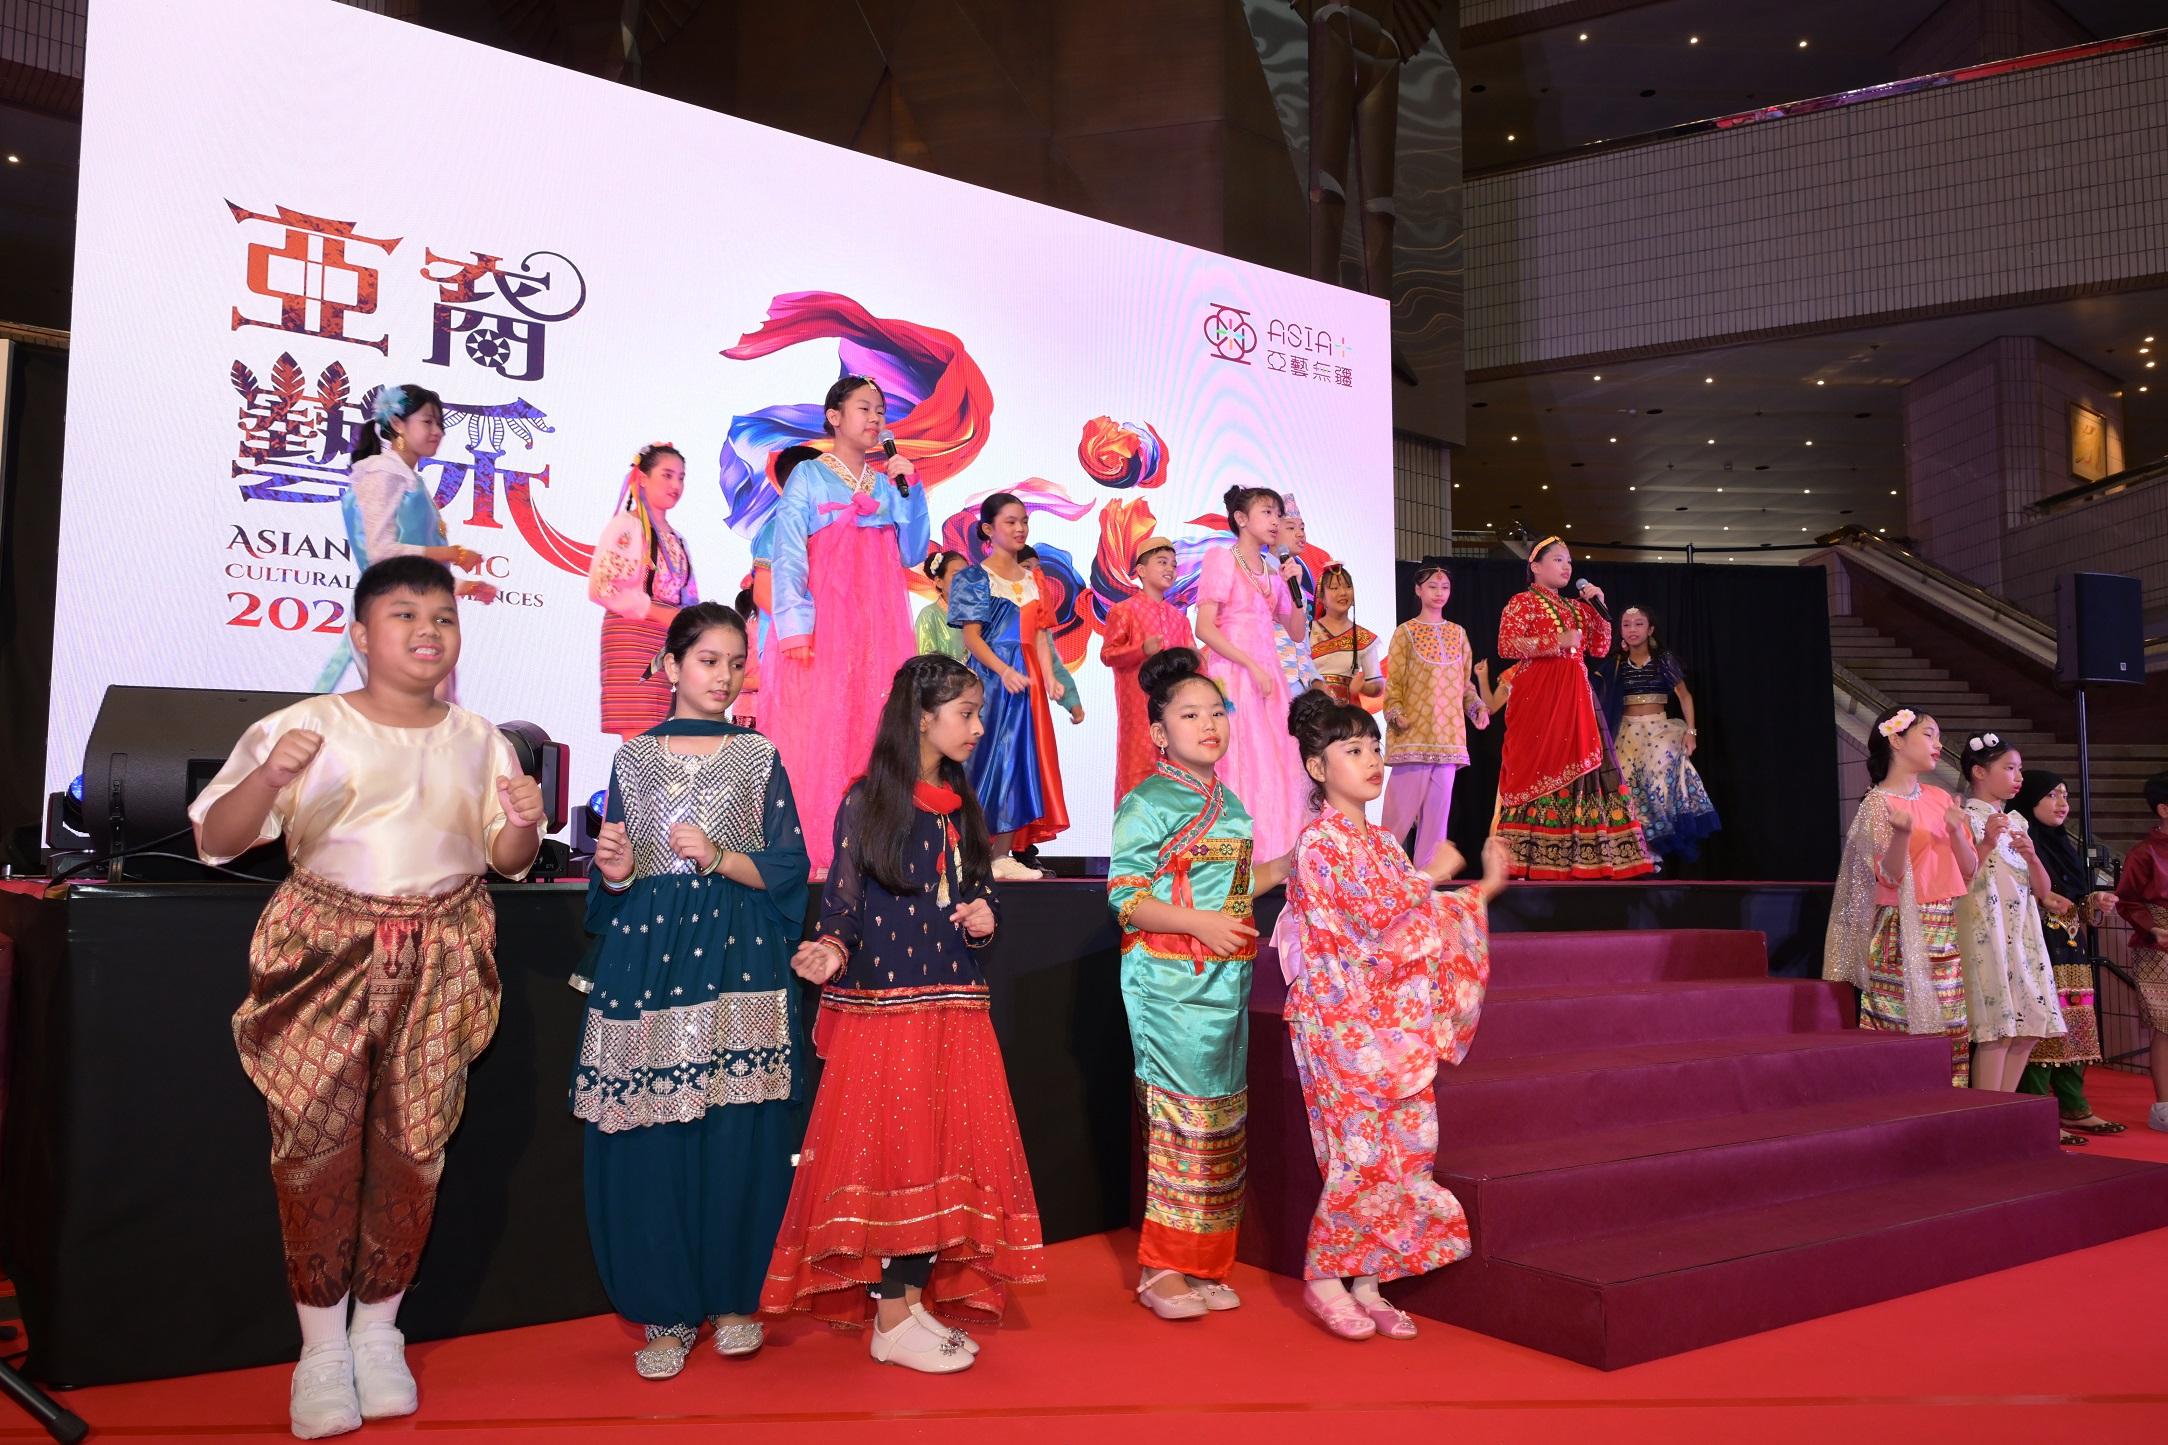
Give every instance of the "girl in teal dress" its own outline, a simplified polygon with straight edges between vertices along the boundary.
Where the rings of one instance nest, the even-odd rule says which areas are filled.
[[[1139,1248],[1138,1301],[1164,1319],[1185,1319],[1240,1305],[1224,1278],[1233,1265],[1246,1171],[1248,1005],[1256,940],[1251,899],[1285,879],[1286,856],[1252,866],[1251,821],[1241,802],[1214,774],[1230,738],[1225,700],[1194,649],[1174,647],[1148,658],[1138,673],[1159,763],[1122,799],[1115,816],[1108,900],[1123,930],[1121,984],[1135,1058],[1136,1088],[1146,1130],[1146,1208]]]
[[[587,928],[598,936],[586,1021],[571,1088],[572,1111],[585,1122],[585,1193],[590,1240],[603,1284],[619,1313],[646,1327],[647,1344],[634,1358],[643,1378],[668,1378],[682,1370],[703,1319],[713,1319],[718,1354],[748,1356],[764,1343],[756,1312],[766,1266],[791,1186],[797,1100],[801,1097],[799,993],[789,967],[807,908],[808,859],[788,778],[772,743],[758,733],[723,721],[742,684],[748,647],[745,624],[732,608],[705,602],[678,611],[669,629],[663,665],[675,693],[673,717],[626,742],[616,756],[589,889]]]

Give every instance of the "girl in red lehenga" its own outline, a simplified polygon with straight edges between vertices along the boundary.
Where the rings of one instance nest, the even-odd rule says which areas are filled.
[[[1612,641],[1611,623],[1590,601],[1562,596],[1572,576],[1573,560],[1561,538],[1544,538],[1529,555],[1530,588],[1510,600],[1500,619],[1497,647],[1501,656],[1518,661],[1512,688],[1512,709],[1503,743],[1495,833],[1509,849],[1509,876],[1537,880],[1630,878],[1652,873],[1654,865],[1621,780],[1607,751],[1584,658],[1606,656]],[[1602,591],[1583,579],[1579,597],[1604,602]]]
[[[998,925],[988,830],[963,765],[981,739],[983,687],[971,668],[942,655],[919,655],[900,667],[882,709],[866,774],[846,794],[834,825],[834,850],[815,933],[792,959],[797,973],[825,987],[813,1042],[826,1063],[760,1305],[765,1313],[805,1310],[833,1323],[860,1327],[872,1316],[871,1358],[932,1374],[968,1369],[979,1345],[935,1316],[998,1323],[1007,1285],[1043,1279],[1041,1227],[979,962]]]
[[[1505,886],[1506,850],[1495,838],[1485,846],[1483,881],[1471,890],[1435,891],[1463,862],[1451,843],[1441,843],[1421,869],[1410,863],[1393,834],[1366,821],[1365,808],[1381,792],[1384,773],[1376,721],[1361,709],[1312,692],[1294,700],[1290,723],[1321,808],[1301,834],[1285,908],[1298,919],[1285,1012],[1324,1186],[1308,1235],[1303,1302],[1335,1336],[1413,1338],[1415,1324],[1380,1295],[1379,1282],[1425,1274],[1469,1255],[1471,1232],[1460,1203],[1432,1175],[1439,1135],[1432,1082],[1440,1065],[1459,1063],[1472,1043],[1489,974],[1487,904]]]

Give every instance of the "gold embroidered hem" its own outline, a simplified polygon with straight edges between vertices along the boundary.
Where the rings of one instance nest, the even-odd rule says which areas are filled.
[[[760,993],[731,993],[694,1005],[641,1011],[629,1017],[608,1018],[598,1009],[589,1010],[574,1077],[572,1113],[607,1132],[697,1120],[711,1108],[789,1099],[793,1087],[787,996],[779,990]]]

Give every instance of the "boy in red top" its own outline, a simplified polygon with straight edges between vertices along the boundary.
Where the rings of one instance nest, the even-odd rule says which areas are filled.
[[[2133,929],[2131,960],[2140,995],[2152,1032],[2150,1058],[2156,1099],[2148,1120],[2151,1128],[2168,1133],[2168,771],[2148,779],[2144,786],[2144,799],[2156,818],[2156,826],[2128,855],[2117,887],[2118,911]]]

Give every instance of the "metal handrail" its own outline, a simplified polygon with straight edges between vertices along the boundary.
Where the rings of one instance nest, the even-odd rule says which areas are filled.
[[[2052,623],[1874,533],[1856,525],[1848,525],[1819,538],[1821,545],[1837,547],[1852,545],[1879,555],[1920,575],[1924,579],[1963,596],[1967,600],[2045,641],[2052,651],[2057,634]],[[2144,638],[2143,646],[2148,654],[2168,652],[2168,633]]]
[[[2163,457],[2079,486],[2043,498],[2033,504],[2036,511],[2047,514],[2062,510],[2077,502],[2119,494],[2132,488],[2168,478],[2168,457]]]

